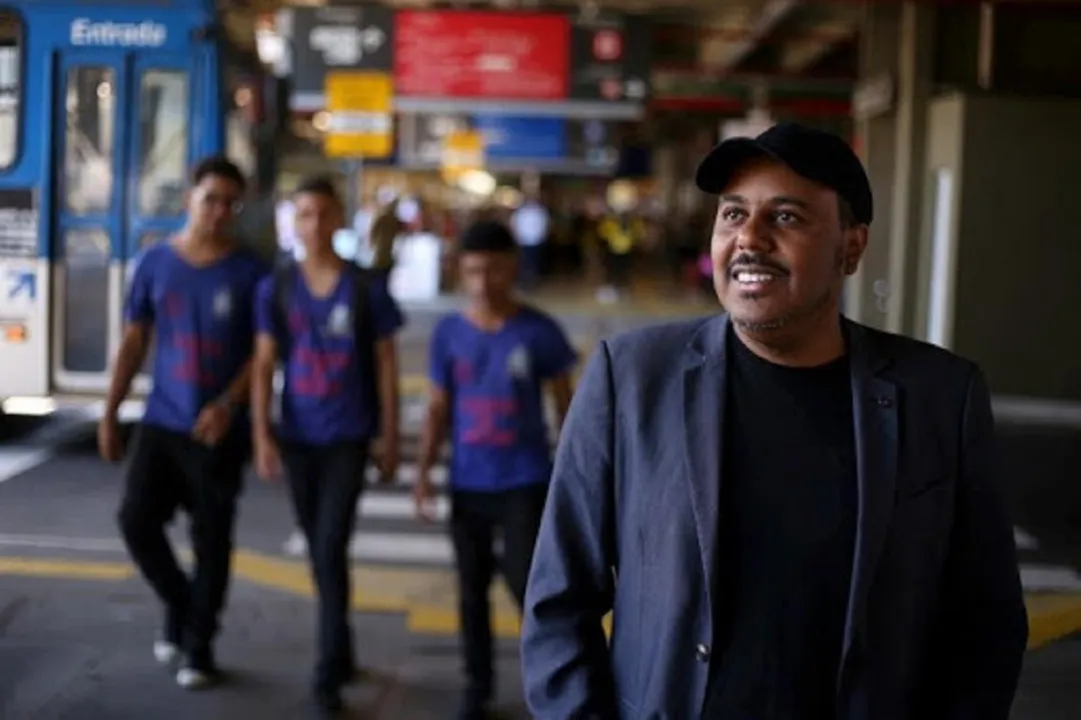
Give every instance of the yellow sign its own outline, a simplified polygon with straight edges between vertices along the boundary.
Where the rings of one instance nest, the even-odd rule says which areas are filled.
[[[448,134],[444,139],[442,157],[443,177],[451,183],[461,177],[464,173],[483,169],[485,165],[485,143],[483,133],[470,131],[457,131]]]
[[[393,81],[390,74],[373,72],[350,71],[346,72],[328,72],[325,81],[325,95],[330,121],[325,140],[325,153],[330,157],[361,158],[386,158],[393,153]]]

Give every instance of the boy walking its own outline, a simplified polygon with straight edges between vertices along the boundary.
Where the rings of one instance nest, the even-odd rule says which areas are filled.
[[[557,321],[540,311],[519,303],[512,294],[517,273],[517,245],[509,228],[495,221],[481,221],[466,230],[460,240],[460,279],[469,301],[464,311],[443,317],[434,330],[430,351],[431,396],[423,435],[415,501],[418,514],[427,519],[434,490],[429,474],[449,430],[452,451],[450,483],[452,513],[450,525],[457,566],[462,638],[468,682],[459,717],[463,720],[485,719],[494,689],[489,588],[496,564],[494,542],[496,531],[503,538],[499,569],[520,607],[523,600],[551,470],[551,450],[544,408],[543,384],[549,385],[560,424],[571,399],[571,372],[578,359]]]
[[[344,206],[330,179],[316,178],[302,182],[293,194],[297,236],[305,252],[300,263],[282,265],[258,286],[255,305],[256,345],[252,392],[253,437],[257,471],[266,480],[278,474],[284,465],[296,518],[306,539],[318,598],[318,657],[313,686],[318,709],[331,716],[342,710],[340,689],[356,672],[349,621],[350,579],[348,552],[372,438],[381,437],[381,468],[384,481],[393,481],[398,455],[398,373],[395,333],[403,324],[403,317],[387,290],[385,280],[367,273],[336,255],[332,235],[344,225]],[[279,359],[284,367],[280,426],[273,432],[270,417],[273,373]]]
[[[104,415],[98,430],[99,451],[105,460],[116,463],[123,455],[118,427],[117,412],[144,361],[152,334],[155,340],[153,387],[131,452],[119,517],[120,529],[132,559],[165,606],[164,632],[153,648],[156,659],[170,666],[182,660],[175,679],[183,688],[196,689],[209,684],[217,675],[212,646],[227,591],[237,500],[249,447],[244,407],[248,398],[253,331],[250,309],[256,284],[267,268],[254,253],[237,247],[230,228],[246,186],[240,170],[223,157],[212,157],[197,165],[187,203],[188,217],[184,228],[170,239],[146,250],[138,259],[125,307],[126,326],[114,367]],[[164,530],[179,507],[191,515],[191,537],[195,558],[195,573],[190,579],[179,566]]]

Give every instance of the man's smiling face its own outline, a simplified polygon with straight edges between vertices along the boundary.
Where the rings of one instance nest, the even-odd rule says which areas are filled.
[[[834,191],[800,176],[784,164],[764,158],[748,162],[734,174],[721,196],[711,244],[715,288],[718,298],[738,327],[753,333],[768,333],[829,313],[837,313],[845,275],[854,273],[866,243],[866,230],[855,226],[844,214],[844,206]]]

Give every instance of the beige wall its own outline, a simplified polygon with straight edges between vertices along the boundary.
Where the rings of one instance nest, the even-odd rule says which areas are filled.
[[[952,278],[952,328],[947,337],[948,347],[981,363],[996,394],[1081,401],[1081,227],[1077,219],[1081,210],[1081,145],[1076,139],[1081,122],[1081,101],[954,95],[933,100],[929,112],[929,133],[925,183],[926,212],[920,239],[921,291],[918,300],[919,335],[925,335],[933,253],[934,175],[941,168],[953,170],[953,216],[948,235],[955,244]]]

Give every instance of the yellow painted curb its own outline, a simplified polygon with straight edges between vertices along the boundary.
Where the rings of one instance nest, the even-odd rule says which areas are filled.
[[[409,612],[406,619],[406,626],[410,633],[420,635],[457,635],[460,629],[459,616],[456,610],[441,606],[415,606]],[[502,639],[515,639],[520,636],[521,626],[519,614],[515,611],[505,611],[493,608],[491,625],[494,638]],[[611,612],[602,619],[602,627],[607,638],[611,636],[612,624],[612,616]]]
[[[432,575],[432,571],[405,571],[390,569],[360,567],[353,570],[351,606],[356,612],[407,613],[413,603],[407,591],[411,580],[414,587]],[[236,575],[254,584],[304,597],[314,597],[314,587],[308,566],[297,561],[281,560],[244,550],[238,550],[233,557],[233,567]],[[381,592],[379,588],[390,588],[392,592]]]
[[[417,634],[454,635],[459,631],[455,575],[452,570],[406,569],[383,566],[355,565],[353,572],[352,609],[357,612],[402,614],[410,631]],[[1032,650],[1046,645],[1060,638],[1081,631],[1081,593],[1032,593],[1025,596],[1029,625],[1028,649]],[[120,581],[136,576],[135,568],[127,562],[76,561],[54,558],[0,557],[0,575],[82,580]],[[236,576],[256,585],[303,597],[313,597],[314,591],[308,565],[299,561],[279,559],[246,550],[234,552],[233,567]],[[497,638],[515,639],[520,633],[520,622],[517,608],[502,584],[496,586],[492,597],[493,633]],[[605,632],[610,635],[612,618],[610,613],[603,621]]]
[[[38,559],[5,557],[0,559],[0,576],[5,575],[73,579],[112,581],[124,580],[135,576],[135,569],[129,563],[72,561],[56,559]]]
[[[406,626],[410,633],[424,635],[457,635],[460,629],[459,616],[457,608],[441,606],[417,606],[410,609],[406,618]],[[520,620],[517,612],[499,611],[493,608],[491,625],[494,638],[513,639],[520,635]]]
[[[1029,623],[1028,650],[1038,648],[1065,636],[1081,631],[1081,593],[1061,594],[1027,594],[1025,600]]]
[[[399,392],[402,397],[426,396],[428,392],[428,378],[422,373],[412,373],[410,374],[404,374],[400,377]]]

